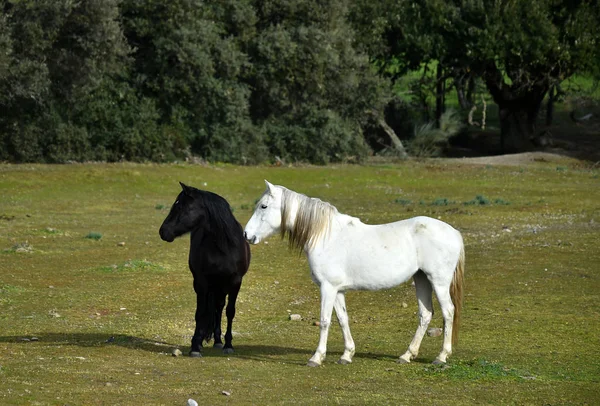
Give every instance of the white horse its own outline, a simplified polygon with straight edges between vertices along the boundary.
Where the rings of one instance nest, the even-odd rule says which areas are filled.
[[[407,363],[418,355],[420,345],[433,314],[432,301],[432,288],[436,294],[442,310],[444,322],[443,348],[433,364],[444,364],[452,351],[452,344],[456,341],[463,297],[464,269],[464,246],[461,234],[447,223],[428,217],[418,217],[382,225],[366,225],[357,218],[342,214],[332,205],[315,198],[310,198],[281,186],[273,185],[266,181],[267,189],[258,202],[254,213],[245,228],[245,236],[250,243],[256,244],[277,232],[289,236],[290,247],[306,251],[313,281],[320,287],[321,298],[320,340],[316,351],[308,362],[308,366],[320,366],[325,358],[328,333],[334,308],[343,334],[345,349],[338,363],[343,364],[351,363],[356,348],[350,332],[344,294],[348,290],[376,290],[394,287],[406,281],[412,276],[415,283],[419,312],[419,324],[415,335],[406,352],[397,361],[401,363]]]

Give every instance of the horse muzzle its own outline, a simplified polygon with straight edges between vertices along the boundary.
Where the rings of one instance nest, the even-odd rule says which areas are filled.
[[[159,233],[160,236],[162,240],[170,243],[174,241],[175,238],[174,237],[172,234],[165,232],[166,231],[162,228],[160,228]]]
[[[251,237],[248,236],[247,232],[244,231],[244,236],[245,238],[249,243],[254,245],[259,243],[260,242],[259,238],[255,235]]]

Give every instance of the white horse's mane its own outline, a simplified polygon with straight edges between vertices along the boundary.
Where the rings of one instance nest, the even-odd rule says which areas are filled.
[[[289,237],[289,243],[291,248],[302,250],[307,245],[312,248],[319,239],[329,232],[333,215],[338,212],[334,206],[317,198],[311,198],[304,195],[282,187],[282,192],[281,215],[282,219],[281,228],[281,234],[283,239],[286,235]],[[293,206],[297,208],[294,221],[290,225],[290,221],[293,215],[292,210]]]

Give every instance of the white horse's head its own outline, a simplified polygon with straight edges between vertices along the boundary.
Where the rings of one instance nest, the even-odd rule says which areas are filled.
[[[256,206],[255,211],[245,227],[244,235],[251,244],[257,244],[261,241],[281,231],[282,217],[282,210],[281,212],[283,189],[279,186],[275,186],[265,180],[267,188],[259,200]]]

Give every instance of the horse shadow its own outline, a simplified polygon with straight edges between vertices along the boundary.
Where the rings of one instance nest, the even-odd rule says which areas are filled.
[[[74,346],[86,348],[94,348],[116,346],[134,350],[140,350],[156,354],[170,354],[175,349],[180,349],[186,356],[189,349],[189,344],[184,345],[129,335],[124,334],[96,333],[71,333],[45,332],[45,333],[11,336],[0,336],[0,343],[9,343],[27,345],[34,345],[38,343],[48,346]],[[278,363],[285,362],[291,364],[304,365],[313,353],[312,349],[271,345],[237,344],[233,354],[225,355],[219,348],[214,348],[209,344],[203,348],[202,354],[203,358],[233,357],[243,359]],[[395,360],[397,356],[386,354],[357,352],[355,358],[386,360]],[[333,351],[328,353],[328,359],[334,360],[340,357],[341,353]]]
[[[83,333],[61,333],[46,332],[42,333],[14,336],[0,336],[0,342],[5,343],[14,343],[26,345],[37,343],[41,343],[48,346],[75,346],[87,348],[115,346],[146,351],[156,353],[162,353],[181,346],[176,344],[172,344],[162,341],[143,338],[129,335],[119,334]]]

